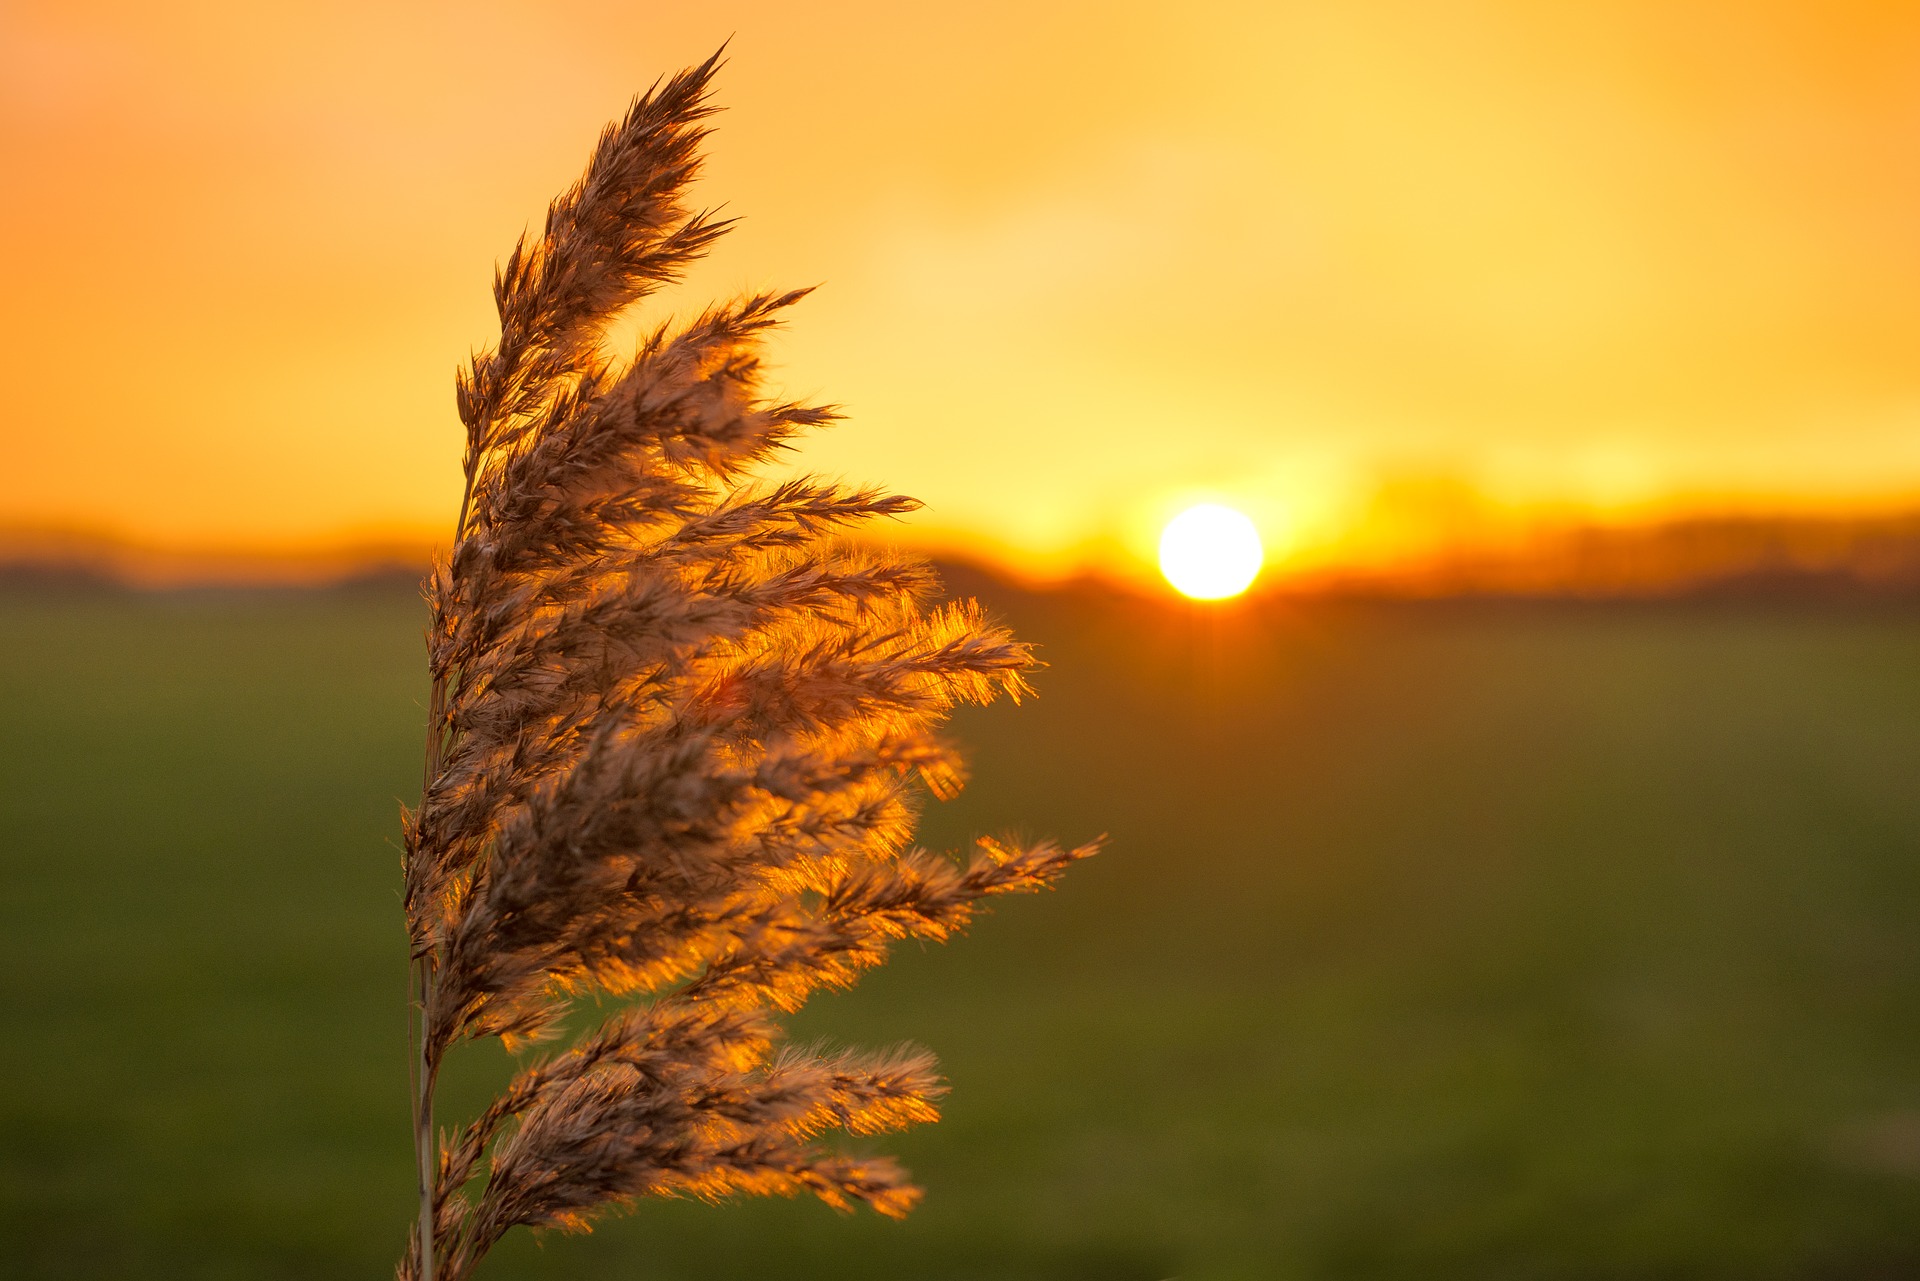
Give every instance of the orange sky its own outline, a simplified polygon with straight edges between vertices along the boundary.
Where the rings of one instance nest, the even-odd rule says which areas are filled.
[[[458,494],[450,370],[491,335],[489,268],[581,163],[596,131],[639,87],[735,35],[705,197],[747,218],[686,295],[824,281],[777,348],[787,390],[842,401],[854,419],[813,444],[807,462],[928,499],[920,529],[1045,565],[1148,554],[1157,524],[1190,497],[1239,502],[1280,550],[1306,562],[1378,529],[1490,504],[1569,511],[1898,502],[1920,497],[1920,7],[1873,4],[1091,4],[631,3],[9,3],[0,13],[0,205],[9,254],[0,360],[7,387],[0,523],[65,523],[162,541],[292,542],[444,527]]]

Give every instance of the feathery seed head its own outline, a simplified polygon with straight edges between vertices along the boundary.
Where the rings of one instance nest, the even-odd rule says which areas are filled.
[[[867,522],[913,511],[913,500],[817,478],[760,480],[775,456],[837,411],[768,397],[759,345],[806,290],[750,295],[648,333],[625,361],[609,360],[599,345],[615,317],[701,256],[729,224],[689,205],[718,56],[657,85],[601,136],[582,178],[553,202],[538,235],[522,236],[495,275],[500,340],[455,376],[468,483],[453,549],[428,576],[429,747],[422,804],[406,817],[405,900],[418,985],[417,1129],[423,1149],[423,1228],[399,1274],[459,1279],[514,1225],[582,1230],[598,1210],[644,1195],[810,1194],[901,1215],[919,1195],[895,1164],[836,1153],[825,1134],[875,1135],[934,1119],[942,1087],[928,1054],[783,1048],[769,1013],[796,1009],[816,989],[849,985],[899,938],[944,939],[964,927],[986,895],[1039,889],[1092,849],[983,841],[967,863],[908,847],[920,789],[945,799],[960,789],[964,766],[936,731],[954,705],[1025,696],[1034,655],[969,601],[929,606],[939,587],[927,565],[846,541]],[[572,998],[589,992],[626,998],[621,1010],[563,1050],[525,1068],[491,1106],[429,1154],[433,1081],[449,1045],[480,1036],[521,1044],[555,1036]]]

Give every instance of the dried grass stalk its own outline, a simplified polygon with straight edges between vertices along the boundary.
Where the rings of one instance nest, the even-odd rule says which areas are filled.
[[[960,786],[960,761],[934,731],[955,704],[1024,694],[1033,655],[968,602],[935,607],[929,567],[845,542],[850,527],[913,509],[913,501],[814,478],[767,484],[755,475],[799,433],[834,420],[833,409],[765,398],[756,343],[802,292],[750,295],[649,334],[623,362],[600,350],[608,323],[703,253],[727,224],[688,207],[718,56],[655,87],[603,134],[582,179],[552,204],[540,235],[521,239],[495,278],[501,338],[458,376],[466,484],[452,552],[429,578],[431,695],[423,799],[405,825],[405,905],[414,969],[414,1097],[422,1215],[399,1276],[457,1281],[513,1226],[583,1228],[597,1210],[644,1195],[810,1192],[830,1204],[905,1213],[919,1193],[891,1160],[836,1152],[824,1133],[877,1134],[933,1119],[941,1085],[925,1052],[831,1053],[784,1048],[772,1013],[795,1010],[815,988],[847,986],[901,937],[944,938],[963,926],[984,896],[1039,888],[1091,850],[983,842],[965,863],[908,848],[917,788],[948,797]],[[482,1115],[435,1140],[433,1089],[447,1049],[464,1038],[499,1037],[515,1047],[553,1036],[572,1000],[586,993],[631,998],[611,1020],[522,1071]]]

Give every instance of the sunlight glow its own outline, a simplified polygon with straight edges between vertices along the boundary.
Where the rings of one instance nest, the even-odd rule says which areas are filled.
[[[1262,541],[1251,520],[1238,510],[1217,504],[1201,504],[1185,510],[1166,524],[1159,543],[1159,563],[1165,577],[1180,593],[1194,599],[1213,600],[1239,595],[1249,587],[1261,568],[1263,553]]]

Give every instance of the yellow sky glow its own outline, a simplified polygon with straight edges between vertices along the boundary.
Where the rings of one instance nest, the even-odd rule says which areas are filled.
[[[1304,563],[1494,512],[1888,504],[1920,497],[1920,13],[1883,4],[1039,4],[750,3],[170,4],[20,1],[0,10],[0,218],[11,250],[0,352],[8,393],[0,524],[66,524],[159,541],[287,544],[444,529],[458,495],[450,370],[491,336],[489,268],[579,166],[597,130],[639,88],[734,36],[704,198],[746,218],[682,297],[821,281],[775,350],[787,391],[842,402],[852,419],[808,448],[807,464],[918,495],[931,505],[912,529],[1043,573],[1091,563],[1147,567],[1167,517],[1196,502],[1223,501],[1253,517],[1275,561]]]

